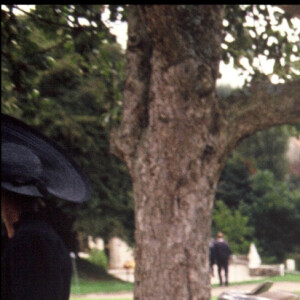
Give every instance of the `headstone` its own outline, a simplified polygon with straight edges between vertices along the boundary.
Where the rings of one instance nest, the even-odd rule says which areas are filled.
[[[253,269],[258,268],[261,264],[261,259],[256,248],[255,244],[253,243],[251,243],[248,256],[248,265],[249,269]]]
[[[294,259],[287,259],[286,262],[286,270],[289,271],[295,271],[296,269],[296,264]]]
[[[284,264],[280,264],[279,267],[279,274],[280,276],[284,276],[285,274],[285,268]]]
[[[103,239],[99,238],[93,238],[92,236],[88,236],[88,245],[90,249],[104,250],[104,243]]]
[[[134,260],[133,250],[127,245],[124,241],[117,237],[113,237],[109,242],[109,268],[112,269],[123,269],[126,262]]]

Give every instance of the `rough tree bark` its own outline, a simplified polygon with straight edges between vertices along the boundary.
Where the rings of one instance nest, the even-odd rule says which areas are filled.
[[[238,94],[225,101],[216,97],[215,86],[218,73],[221,50],[223,10],[223,6],[215,5],[193,5],[130,6],[128,21],[127,77],[124,94],[123,117],[121,127],[111,133],[111,150],[126,162],[133,181],[136,233],[136,278],[134,295],[135,299],[181,299],[210,299],[210,279],[208,264],[208,247],[210,235],[211,215],[216,186],[227,156],[242,138],[272,125],[299,122],[300,108],[298,96],[300,91],[299,82],[273,87],[265,83],[258,84],[243,94]]]

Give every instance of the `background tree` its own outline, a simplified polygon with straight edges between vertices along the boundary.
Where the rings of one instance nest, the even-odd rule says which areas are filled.
[[[299,207],[295,203],[295,192],[290,182],[287,158],[287,148],[290,136],[295,133],[295,130],[286,126],[281,127],[274,127],[264,131],[257,133],[241,142],[237,148],[227,160],[223,170],[217,187],[216,198],[224,200],[224,214],[219,204],[214,206],[213,232],[222,231],[222,227],[228,228],[228,219],[224,216],[228,215],[230,220],[234,215],[234,211],[249,220],[248,224],[251,228],[248,233],[246,230],[242,239],[246,239],[246,244],[254,240],[266,262],[282,262],[292,251],[296,251],[296,246],[293,241],[297,232],[293,227],[289,227],[295,220],[293,216],[297,216]],[[292,207],[293,213],[287,209],[282,209],[280,215],[282,231],[290,231],[289,235],[294,237],[287,239],[284,244],[280,242],[280,235],[274,236],[274,228],[276,221],[272,219],[274,207],[278,201],[282,201],[285,207]],[[234,245],[234,251],[247,251],[246,246],[241,248],[235,246],[236,240],[231,235],[229,230],[225,230],[230,243]],[[257,185],[260,181],[260,192],[257,194]],[[270,177],[266,176],[262,176],[264,170]],[[274,243],[280,243],[280,247],[275,247]],[[263,205],[260,203],[266,199],[270,199],[265,201]],[[274,196],[275,194],[278,200],[276,202]],[[271,226],[261,225],[267,223]],[[257,218],[265,220],[257,221]],[[270,204],[271,198],[274,203]],[[290,218],[289,222],[284,221]],[[235,220],[231,221],[234,225]],[[285,191],[282,196],[283,189]],[[229,209],[233,210],[231,213]]]
[[[252,168],[256,169],[265,170],[270,170],[274,175],[276,179],[280,180],[284,180],[288,172],[288,161],[286,156],[289,139],[291,135],[287,126],[282,126],[280,127],[274,127],[264,131],[259,132],[250,137],[244,141],[237,147],[237,151],[247,158],[250,164],[253,163]]]
[[[133,243],[134,219],[131,190],[131,181],[124,165],[114,156],[109,153],[109,128],[120,119],[124,76],[124,55],[119,45],[114,42],[114,38],[101,20],[103,6],[95,5],[91,6],[85,5],[37,5],[34,10],[20,15],[14,4],[2,10],[2,34],[3,38],[2,57],[2,73],[3,77],[2,88],[2,111],[17,117],[36,127],[65,147],[84,169],[93,184],[93,194],[92,199],[80,207],[54,201],[46,203],[46,209],[51,212],[51,218],[71,249],[77,252],[76,231],[80,231],[82,236],[90,235],[108,240],[112,236],[117,235]]]
[[[250,160],[247,156],[245,157],[238,152],[236,150],[227,160],[219,180],[216,192],[216,199],[222,199],[226,205],[231,209],[237,209],[241,202],[249,203],[249,196],[251,192],[251,174],[253,174],[257,171],[254,167],[254,162]]]
[[[253,238],[253,227],[248,224],[250,224],[248,216],[245,216],[241,209],[231,210],[222,200],[217,200],[214,207],[213,216],[213,227],[212,234],[215,238],[218,232],[223,232],[226,238],[230,245],[231,250],[235,254],[248,254],[250,243]]]
[[[259,251],[263,257],[267,258],[267,262],[282,262],[286,255],[297,250],[299,246],[298,238],[300,233],[298,224],[300,220],[300,197],[299,190],[290,191],[286,183],[277,181],[271,172],[266,170],[257,172],[252,179],[251,205],[246,205],[242,208],[249,218],[249,223],[254,229]]]

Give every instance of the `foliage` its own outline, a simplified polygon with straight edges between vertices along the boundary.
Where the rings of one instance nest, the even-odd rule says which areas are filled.
[[[124,164],[109,153],[109,129],[121,119],[122,95],[124,76],[124,55],[119,45],[114,42],[115,38],[111,35],[101,19],[104,5],[36,5],[34,10],[16,16],[16,5],[2,6],[2,34],[3,38],[2,57],[2,112],[15,116],[34,126],[69,150],[70,154],[76,159],[90,179],[93,187],[92,199],[78,208],[70,204],[52,201],[47,202],[45,208],[59,211],[63,218],[71,219],[68,223],[59,225],[64,233],[68,227],[69,236],[72,227],[92,236],[100,236],[106,239],[113,235],[118,235],[132,242],[134,223],[131,189],[131,181]],[[110,18],[115,19],[119,13],[119,6],[111,6],[113,12]],[[68,243],[73,251],[78,251],[73,240]],[[88,24],[82,23],[83,18]]]
[[[286,254],[292,252],[298,244],[300,215],[300,194],[298,190],[290,191],[285,183],[277,181],[271,171],[258,171],[252,178],[252,192],[251,197],[252,201],[252,205],[245,205],[244,211],[249,217],[250,225],[254,227],[256,237],[258,245],[258,249],[262,256],[269,257],[274,257],[280,262],[284,259]]]
[[[291,190],[299,189],[300,187],[300,174],[298,175],[290,174],[288,178],[288,183]]]
[[[217,232],[223,232],[227,239],[230,245],[232,252],[238,254],[244,254],[248,253],[250,242],[253,232],[253,228],[249,225],[249,221],[248,217],[243,215],[240,209],[232,211],[221,200],[217,200],[215,204],[215,209],[213,215],[213,228],[214,236],[216,236]]]
[[[232,209],[237,209],[242,202],[249,202],[248,198],[250,191],[251,193],[250,177],[254,170],[251,161],[248,160],[248,158],[244,158],[240,153],[234,152],[227,160],[226,164],[221,175],[217,188],[216,195],[216,199],[222,199],[227,206]]]
[[[284,180],[286,176],[288,169],[288,162],[286,154],[289,138],[291,134],[289,131],[289,127],[285,126],[275,127],[259,132],[258,132],[245,140],[237,147],[237,152],[241,154],[246,160],[247,158],[249,164],[252,164],[253,172],[255,172],[255,169],[264,170],[270,170],[274,175],[276,179],[280,180]]]
[[[223,62],[228,63],[232,58],[235,67],[240,69],[242,73],[245,72],[249,75],[248,81],[259,78],[265,78],[266,75],[276,74],[280,79],[289,80],[299,77],[299,73],[295,72],[299,59],[300,46],[298,36],[299,34],[295,20],[289,15],[277,7],[268,5],[226,5],[225,10],[225,18],[223,24],[224,26],[225,38],[222,46],[225,51],[223,53]],[[261,66],[264,56],[273,62],[274,67],[270,74],[264,74]]]
[[[108,263],[108,261],[104,251],[102,250],[92,249],[89,253],[90,257],[88,259],[90,262],[98,266],[100,266],[105,269],[107,269]]]
[[[279,226],[277,222],[271,217],[273,214],[273,205],[267,205],[264,201],[265,197],[270,202],[272,198],[276,202],[274,195],[278,196],[285,191],[284,196],[279,201],[284,201],[286,206],[290,205],[294,206],[294,198],[293,194],[297,194],[293,187],[293,183],[290,178],[287,182],[287,163],[286,153],[289,136],[295,132],[285,125],[281,127],[274,127],[264,131],[258,132],[242,142],[227,160],[226,164],[220,178],[217,189],[216,199],[221,199],[232,212],[237,211],[243,215],[248,217],[249,223],[253,229],[253,235],[248,235],[245,239],[249,242],[251,238],[260,246],[259,250],[264,257],[264,262],[274,263],[281,260],[295,245],[291,241],[282,244],[278,252],[274,251],[271,246],[269,236],[273,240],[281,243],[280,235],[274,237],[275,227]],[[291,224],[290,209],[282,209],[280,212],[282,222],[280,226],[282,230],[287,230],[296,234],[295,226],[288,228]],[[257,207],[258,203],[263,202],[264,211],[259,213],[254,213]],[[268,226],[264,226],[256,218],[265,219],[265,222],[271,222]],[[261,184],[261,194],[257,195],[257,183]],[[262,171],[266,171],[268,175],[262,176]],[[216,206],[214,214],[218,213],[218,209]],[[222,220],[221,218],[219,227],[222,228]],[[261,180],[256,180],[258,175]],[[224,220],[224,225],[228,222]]]

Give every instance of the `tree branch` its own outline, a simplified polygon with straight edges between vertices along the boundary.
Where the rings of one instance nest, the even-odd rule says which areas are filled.
[[[257,131],[265,129],[275,125],[294,124],[300,123],[300,81],[296,80],[282,84],[274,85],[268,82],[255,83],[246,91],[234,95],[228,99],[229,103],[225,113],[226,117],[229,136],[232,138],[230,142],[235,144],[240,140],[252,134]]]

